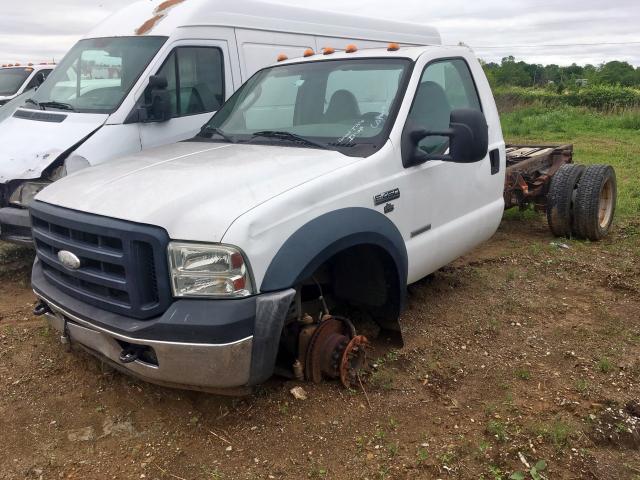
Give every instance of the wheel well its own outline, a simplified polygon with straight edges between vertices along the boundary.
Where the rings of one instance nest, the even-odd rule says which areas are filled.
[[[325,296],[330,296],[337,309],[357,309],[365,312],[383,328],[389,330],[400,331],[398,320],[404,298],[403,288],[400,281],[401,275],[392,256],[381,246],[370,244],[362,244],[347,248],[336,253],[322,263],[309,278],[302,282],[312,288],[317,282],[321,285]]]

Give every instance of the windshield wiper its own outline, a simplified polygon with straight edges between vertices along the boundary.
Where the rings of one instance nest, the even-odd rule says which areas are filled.
[[[223,138],[226,142],[231,143],[235,143],[235,141],[229,136],[217,127],[204,126],[201,130],[199,136],[210,138],[214,135],[217,135]]]
[[[39,104],[42,109],[49,107],[64,110],[75,111],[75,109],[71,104],[55,101],[50,101],[46,102],[40,102]]]
[[[304,137],[290,132],[284,131],[274,131],[267,130],[263,131],[254,132],[252,136],[249,140],[250,141],[257,137],[274,138],[282,140],[288,140],[294,142],[302,143],[311,146],[322,149],[331,149],[325,144],[323,144]]]
[[[31,104],[37,107],[41,107],[40,106],[39,102],[36,101],[31,98],[29,98],[25,100],[26,105],[27,104]]]

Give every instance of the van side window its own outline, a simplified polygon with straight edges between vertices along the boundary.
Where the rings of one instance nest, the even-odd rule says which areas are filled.
[[[415,126],[429,130],[446,130],[449,126],[451,110],[462,108],[481,110],[481,104],[468,66],[463,59],[452,59],[434,62],[428,65],[424,71],[408,118]],[[427,153],[442,154],[448,149],[448,141],[447,137],[430,136],[425,138],[419,143],[419,147]]]
[[[171,99],[171,112],[173,117],[177,117],[217,111],[224,101],[224,73],[223,56],[220,48],[210,47],[178,47],[169,56],[157,74],[166,78]]]
[[[48,69],[38,70],[25,89],[25,91],[38,87],[42,84],[52,70]]]

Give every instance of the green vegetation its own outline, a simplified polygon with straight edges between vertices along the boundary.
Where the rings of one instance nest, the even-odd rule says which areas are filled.
[[[520,368],[516,370],[515,374],[518,379],[527,381],[531,379],[531,374],[529,370],[524,368]]]
[[[491,420],[488,424],[486,428],[487,433],[493,436],[500,442],[505,442],[507,439],[507,430],[505,424],[497,420]]]
[[[614,85],[594,85],[583,87],[576,87],[569,89],[558,89],[554,87],[539,88],[512,86],[495,86],[493,91],[497,104],[502,111],[509,111],[522,106],[533,106],[556,107],[563,106],[586,107],[606,112],[624,109],[640,107],[640,88],[625,87]],[[637,128],[637,124],[632,122],[628,128]]]
[[[532,433],[537,436],[541,437],[548,443],[554,446],[557,450],[561,450],[569,445],[569,441],[576,431],[575,427],[569,423],[559,418],[552,420],[553,421],[537,424],[532,427]]]
[[[517,61],[512,55],[502,59],[500,64],[493,62],[483,64],[485,72],[492,86],[514,86],[527,87],[552,85],[561,90],[561,89],[577,85],[617,85],[631,87],[640,87],[640,68],[635,68],[627,62],[613,61],[598,66],[590,65],[580,66],[575,64],[564,67],[552,64],[544,66],[539,64],[528,64],[522,61]]]
[[[604,357],[598,361],[597,366],[598,370],[602,373],[610,373],[613,369],[613,364],[608,358]]]
[[[583,107],[560,106],[553,108],[537,105],[509,111],[501,111],[501,122],[505,138],[508,143],[540,144],[567,143],[574,143],[574,162],[582,164],[610,164],[615,168],[618,182],[618,201],[616,215],[620,218],[637,217],[640,210],[640,108],[607,113]]]

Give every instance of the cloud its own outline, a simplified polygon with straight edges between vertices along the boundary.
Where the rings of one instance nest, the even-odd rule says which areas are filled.
[[[617,0],[606,2],[591,0],[538,1],[534,0],[486,0],[471,2],[464,0],[431,1],[427,0],[353,0],[348,3],[350,13],[429,24],[438,27],[446,44],[463,42],[474,48],[479,56],[488,61],[497,61],[509,55],[531,62],[565,64],[598,64],[615,59],[628,61],[640,67],[640,42],[640,30],[640,9],[636,0]],[[108,15],[131,2],[130,0],[24,0],[3,5],[0,20],[0,62],[58,60],[77,40]],[[329,10],[344,11],[345,0],[326,0],[320,5]],[[281,4],[308,6],[308,0],[280,0]],[[569,44],[596,44],[565,46]]]

